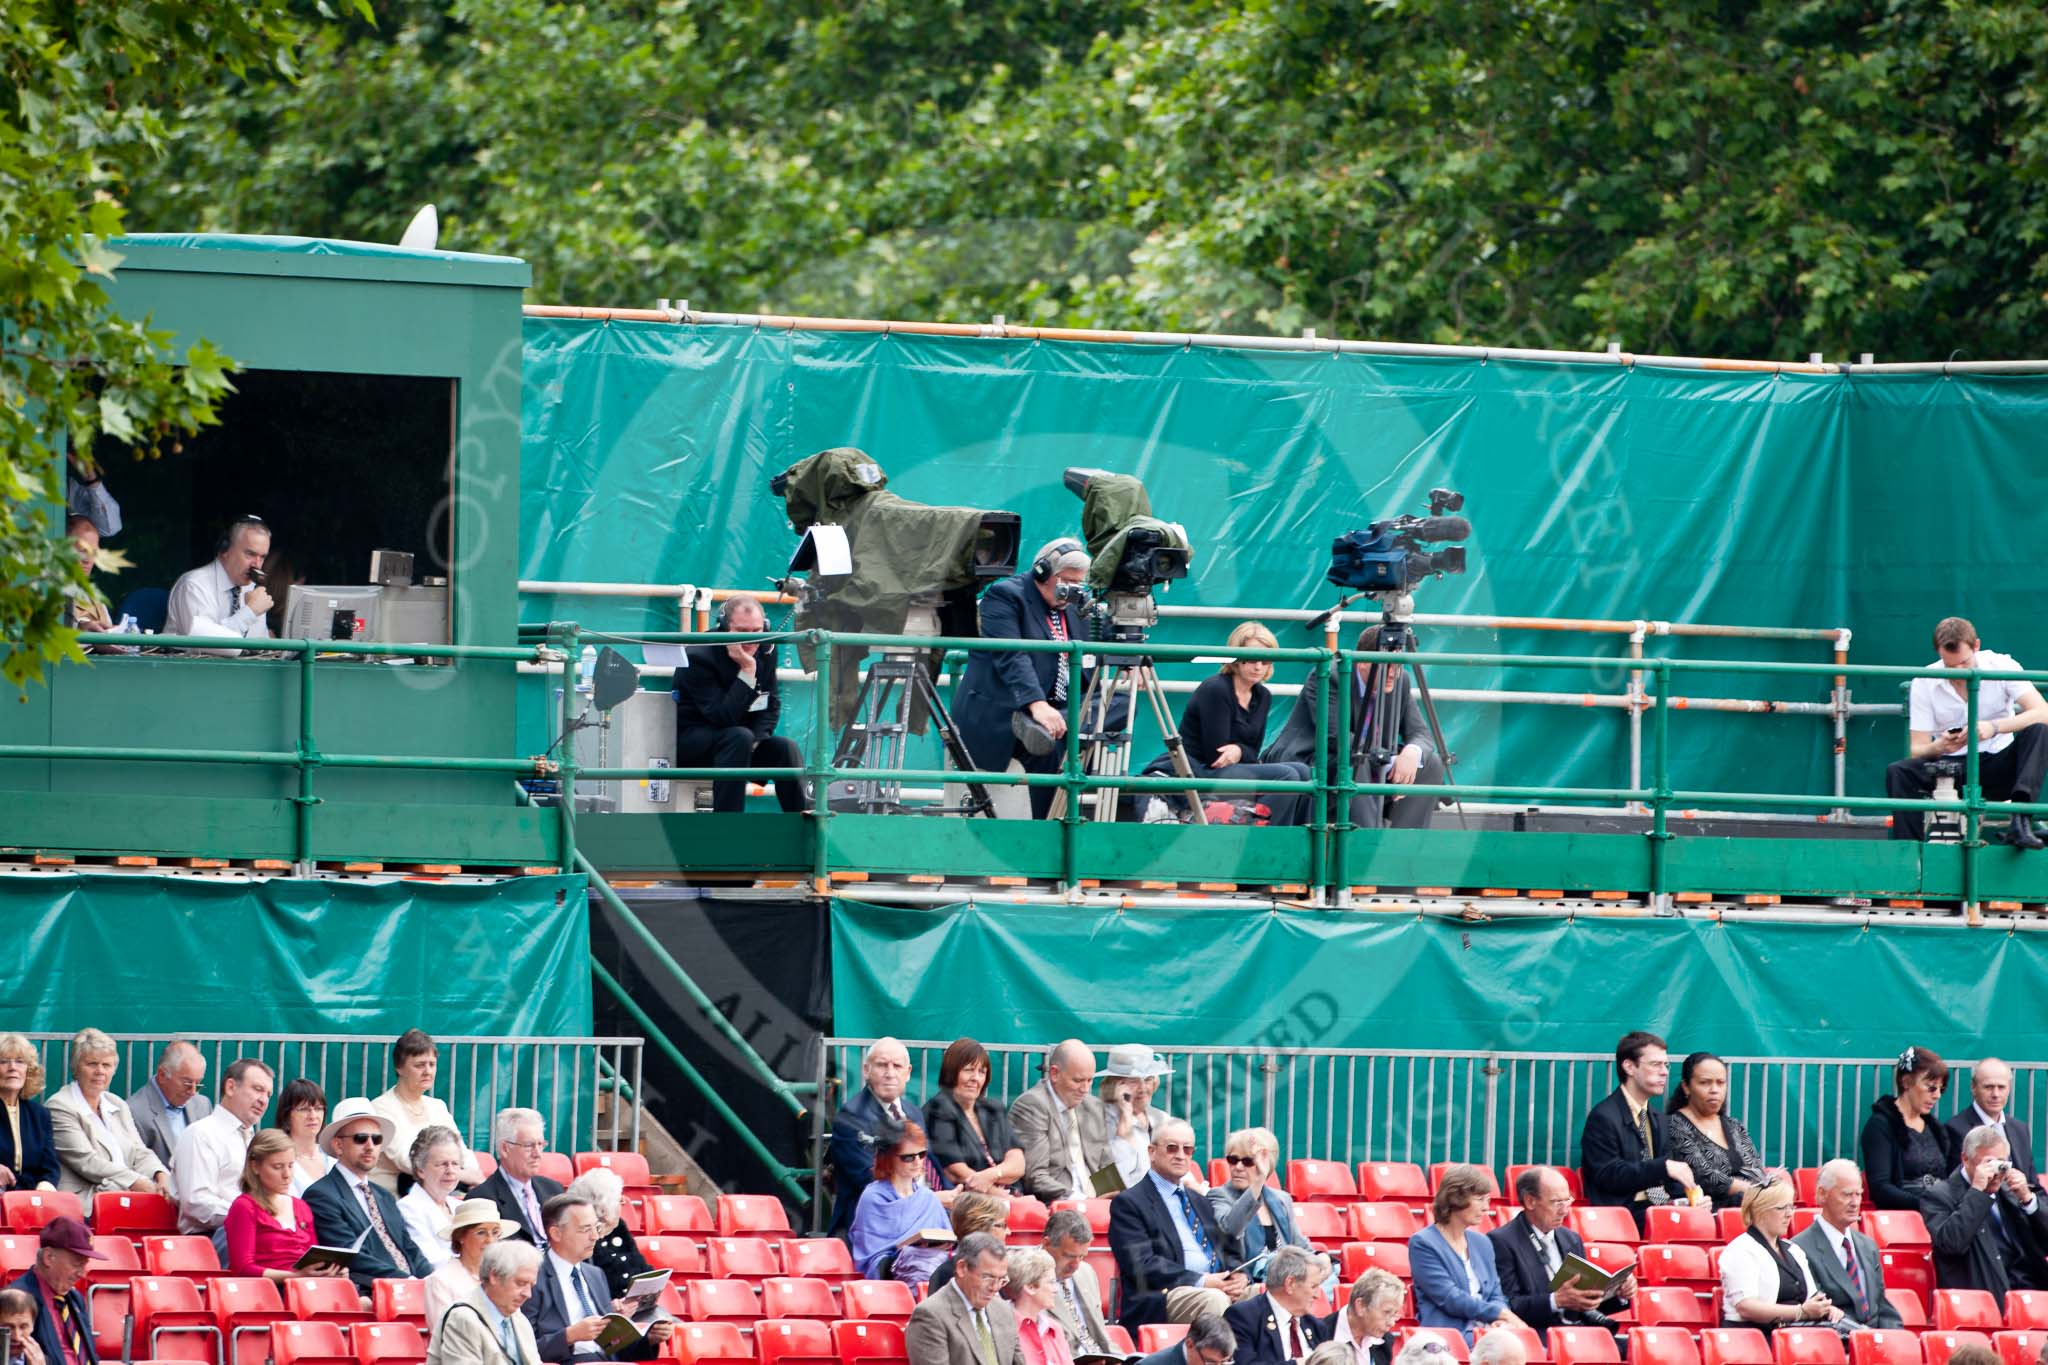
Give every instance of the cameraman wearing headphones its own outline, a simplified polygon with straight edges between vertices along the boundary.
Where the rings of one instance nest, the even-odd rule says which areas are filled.
[[[1015,759],[1025,772],[1055,773],[1061,770],[1069,686],[1085,686],[1085,680],[1071,678],[1072,661],[1067,654],[974,650],[956,687],[952,713],[960,736],[978,770],[1003,773]],[[993,583],[980,599],[980,634],[988,639],[1071,640],[1083,634],[1078,590],[1092,562],[1080,541],[1064,536],[1043,546],[1027,571]],[[1053,787],[1029,788],[1031,818],[1044,819],[1051,804]],[[990,788],[999,805],[1015,788]]]
[[[170,592],[163,632],[168,635],[226,638],[269,639],[271,634],[265,615],[274,603],[264,586],[262,568],[270,550],[271,531],[261,517],[247,514],[229,523],[216,543],[214,560],[180,576]],[[206,651],[210,654],[225,654],[230,651]]]
[[[776,646],[767,640],[742,643],[691,645],[685,651],[684,662],[671,676],[677,706],[676,759],[678,767],[801,767],[804,759],[797,743],[774,734],[780,708],[776,674]],[[753,597],[728,598],[714,626],[719,632],[756,633],[766,630],[765,611]],[[713,811],[736,814],[744,810],[747,783],[742,779],[713,782]],[[809,807],[802,777],[774,779],[776,795],[783,812],[802,813]]]

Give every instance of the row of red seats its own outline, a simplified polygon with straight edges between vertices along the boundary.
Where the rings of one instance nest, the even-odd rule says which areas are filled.
[[[1953,1354],[1967,1344],[1993,1349],[2006,1365],[2036,1365],[2047,1336],[2040,1332],[2001,1332],[1992,1337],[1973,1332],[1926,1333],[1859,1331],[1844,1339],[1830,1327],[1783,1327],[1767,1337],[1751,1328],[1708,1328],[1696,1334],[1678,1326],[1632,1327],[1628,1333],[1629,1365],[1946,1365]],[[1550,1328],[1548,1365],[1620,1365],[1616,1340],[1602,1328]],[[1453,1355],[1463,1358],[1462,1342],[1451,1343]]]

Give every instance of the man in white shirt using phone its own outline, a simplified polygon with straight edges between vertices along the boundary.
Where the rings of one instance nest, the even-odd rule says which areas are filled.
[[[1986,800],[2031,803],[2039,798],[2048,757],[2048,702],[2030,682],[1985,680],[1979,684],[1977,723],[1980,785]],[[1935,789],[1934,760],[1963,755],[1967,745],[1967,679],[1915,678],[1911,684],[1909,703],[1910,755],[1887,768],[1887,794],[1895,798],[1927,799]],[[1975,627],[1965,618],[1949,617],[1936,624],[1937,666],[1954,669],[2021,670],[2023,666],[2009,656],[1980,648]],[[2044,841],[2028,815],[2013,815],[2009,842],[2023,849],[2042,849]],[[1897,811],[1891,829],[1892,838],[1918,840],[1924,838],[1924,811]]]

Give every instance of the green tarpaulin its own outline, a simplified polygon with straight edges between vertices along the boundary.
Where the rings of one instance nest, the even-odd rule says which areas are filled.
[[[1148,346],[980,340],[531,319],[526,328],[521,577],[762,586],[795,544],[767,477],[820,448],[854,444],[878,459],[903,497],[1019,512],[1026,547],[1080,529],[1080,503],[1059,484],[1065,465],[1097,466],[1142,477],[1157,516],[1186,525],[1195,550],[1191,577],[1161,598],[1167,604],[1310,606],[1333,600],[1322,578],[1334,536],[1391,513],[1419,511],[1432,485],[1467,492],[1472,572],[1421,587],[1418,610],[1854,628],[1856,661],[1925,664],[1933,621],[1956,611],[1975,617],[1987,643],[2032,664],[2048,661],[2034,604],[2035,507],[2048,500],[2048,464],[2033,455],[2048,420],[2048,379],[1781,375]],[[1625,781],[1628,737],[1622,713],[1457,703],[1445,709],[1464,779],[1593,786]],[[1826,791],[1830,737],[1824,719],[1687,713],[1673,720],[1674,780],[1680,788]],[[1620,639],[1422,628],[1424,648],[1620,654]],[[573,615],[612,626],[674,628],[670,603],[529,601],[525,619]],[[1438,669],[1438,685],[1620,691],[1623,673],[1484,675]],[[1868,720],[1851,731],[1852,781],[1872,792],[1901,741],[1897,723]],[[1825,679],[1687,678],[1693,693],[1824,700]],[[1686,641],[1685,656],[1827,660],[1826,645]],[[1221,641],[1231,620],[1164,626],[1159,639]],[[792,688],[784,728],[795,734],[808,706]],[[1895,702],[1897,692],[1872,684],[1858,699]],[[1297,628],[1280,629],[1282,644],[1310,643]]]
[[[80,874],[0,876],[0,938],[15,948],[0,983],[14,1026],[40,1031],[69,1031],[89,1024],[116,1033],[348,1034],[392,1038],[412,1026],[445,1036],[589,1036],[592,1018],[586,895],[582,876],[524,878],[489,884],[299,880],[240,881]]]

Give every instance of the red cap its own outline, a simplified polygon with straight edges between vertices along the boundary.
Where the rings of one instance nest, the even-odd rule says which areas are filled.
[[[78,1254],[92,1260],[103,1260],[107,1257],[93,1249],[89,1232],[82,1222],[69,1216],[61,1216],[54,1219],[43,1228],[40,1237],[40,1246],[47,1248],[54,1248]]]

